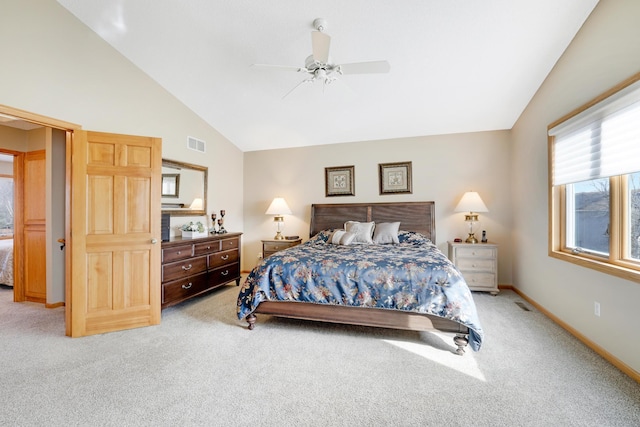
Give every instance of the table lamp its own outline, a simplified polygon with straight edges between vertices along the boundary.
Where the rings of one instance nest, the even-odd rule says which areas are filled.
[[[274,221],[277,225],[277,233],[273,240],[284,240],[284,237],[281,233],[281,229],[284,225],[284,214],[292,214],[292,213],[285,200],[282,198],[276,197],[278,198],[274,198],[272,202],[265,213],[265,214],[270,215],[274,215]]]
[[[477,192],[471,191],[465,193],[455,209],[455,212],[470,212],[465,215],[465,221],[468,222],[469,230],[469,235],[465,242],[468,243],[478,243],[478,241],[475,237],[473,228],[478,221],[478,212],[488,212],[488,209]]]

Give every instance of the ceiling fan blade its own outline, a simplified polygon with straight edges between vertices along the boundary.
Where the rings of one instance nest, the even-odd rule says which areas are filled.
[[[326,34],[319,31],[312,31],[312,55],[315,61],[325,64],[328,62],[329,56],[330,40],[331,40],[330,36]]]
[[[303,72],[307,72],[306,68],[302,67],[290,66],[277,65],[261,64],[252,64],[251,67],[272,69],[290,71]]]
[[[281,98],[283,100],[293,92],[299,87],[305,83],[313,82],[314,80],[313,78],[309,78],[304,80],[303,80],[294,87]]]
[[[386,73],[390,71],[390,64],[386,61],[372,61],[368,62],[363,62],[343,64],[339,65],[339,72],[343,74],[358,74],[381,73]]]

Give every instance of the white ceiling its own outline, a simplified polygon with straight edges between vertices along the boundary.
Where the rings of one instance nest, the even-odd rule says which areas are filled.
[[[143,1],[107,0],[58,0],[62,5],[243,151],[511,128],[594,7],[598,0],[271,0],[165,0]],[[299,72],[252,68],[253,63],[300,66],[311,52],[311,34],[314,18],[326,18],[331,39],[331,57],[335,63],[388,60],[392,70],[387,74],[348,75],[323,89],[322,83],[304,84],[283,99],[281,98],[308,76]]]

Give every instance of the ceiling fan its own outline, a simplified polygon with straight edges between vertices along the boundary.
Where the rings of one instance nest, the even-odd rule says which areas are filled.
[[[318,81],[323,82],[323,87],[337,80],[339,75],[350,74],[360,74],[387,73],[390,69],[390,65],[386,60],[338,64],[334,64],[329,56],[331,37],[325,33],[327,26],[327,21],[322,18],[318,18],[313,21],[313,25],[316,30],[311,32],[312,46],[312,54],[306,58],[304,67],[274,65],[262,64],[253,64],[254,67],[277,69],[307,73],[309,77],[302,81],[282,97],[283,99],[301,85],[305,83],[312,83]]]

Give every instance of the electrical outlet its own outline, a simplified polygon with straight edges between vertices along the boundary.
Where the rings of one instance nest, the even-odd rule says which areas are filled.
[[[261,259],[263,258],[263,254],[262,252],[258,252],[257,257],[257,259]]]
[[[594,312],[595,316],[601,317],[600,316],[600,303],[598,302],[594,302]]]

